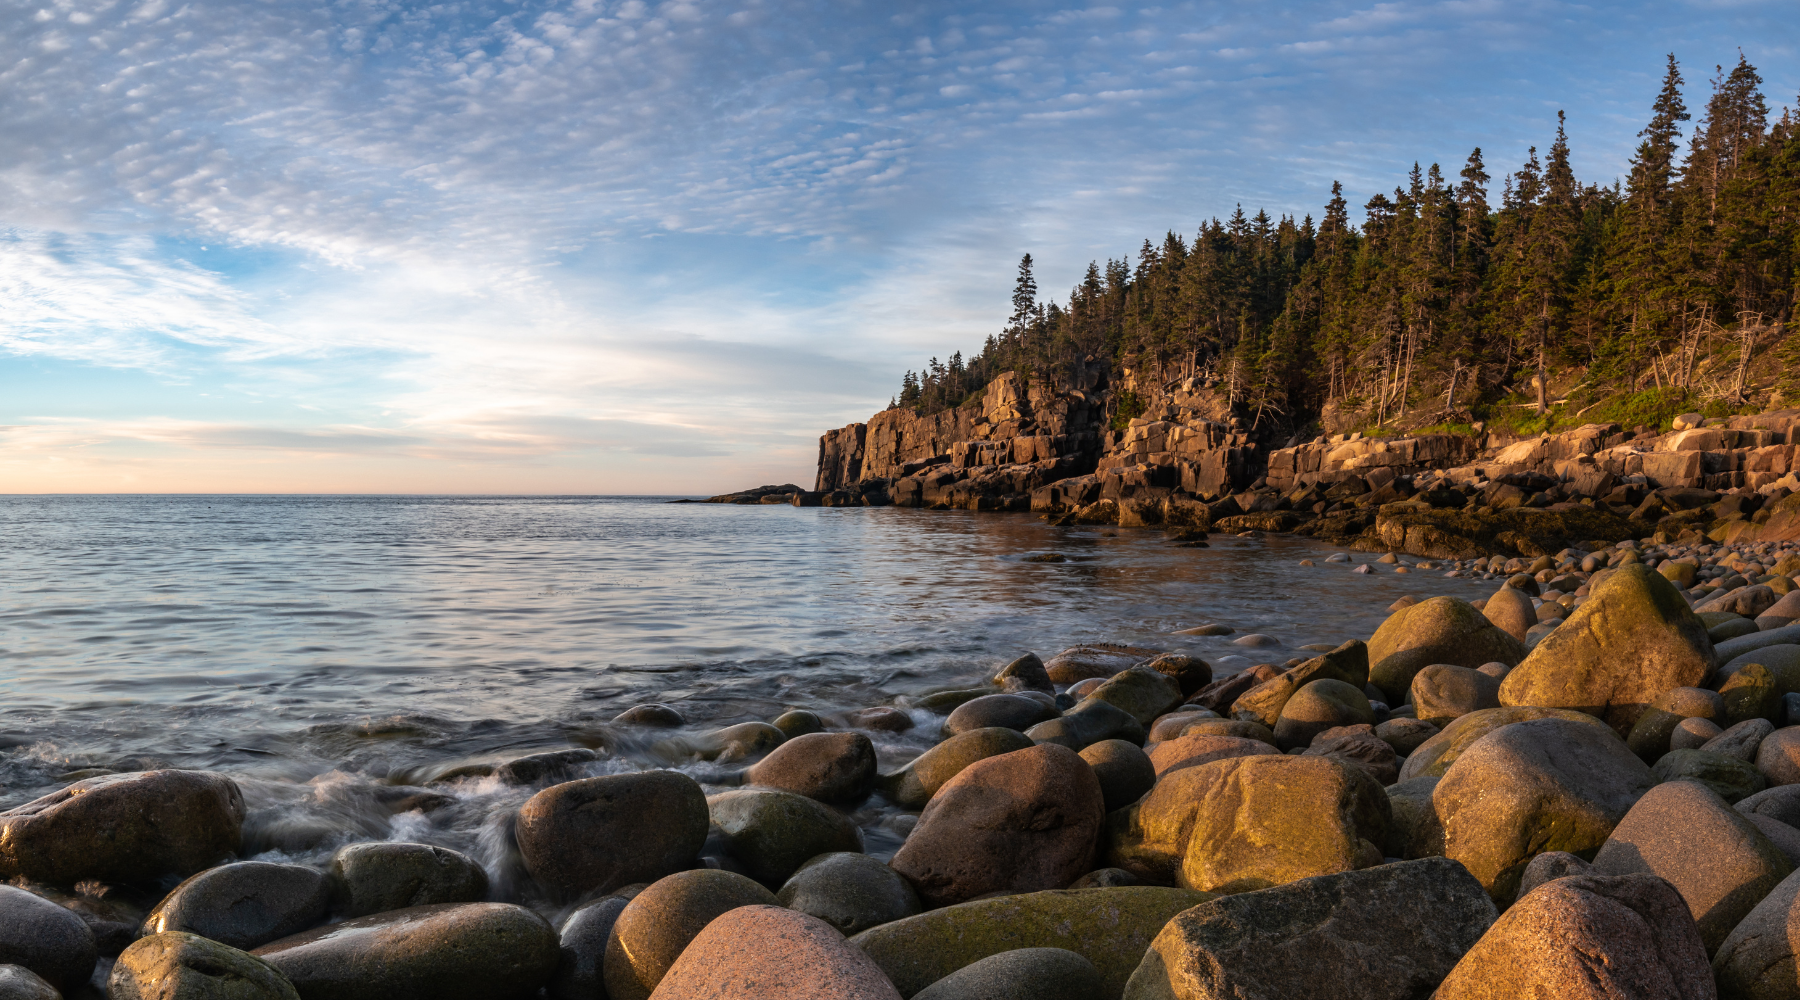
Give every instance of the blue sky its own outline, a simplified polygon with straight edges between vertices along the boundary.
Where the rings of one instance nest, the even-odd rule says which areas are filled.
[[[836,0],[270,3],[265,0],[54,0],[0,6],[0,492],[93,491],[704,493],[811,477],[818,434],[884,406],[906,367],[974,345],[1002,324],[1018,255],[1033,253],[1044,291],[1061,299],[1090,259],[1124,256],[1149,237],[1244,207],[1316,215],[1337,178],[1355,205],[1401,181],[1414,159],[1454,169],[1478,145],[1496,177],[1550,140],[1563,107],[1582,180],[1608,182],[1621,174],[1672,50],[1684,62],[1690,106],[1703,106],[1713,66],[1746,52],[1775,108],[1796,102],[1800,16],[1791,0],[1693,2],[1183,3],[1143,7],[1018,2],[881,4]]]

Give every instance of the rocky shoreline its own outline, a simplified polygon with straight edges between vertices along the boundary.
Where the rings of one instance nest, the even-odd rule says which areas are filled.
[[[648,769],[605,747],[576,747],[515,758],[481,777],[530,795],[495,828],[497,862],[418,842],[347,842],[319,867],[247,852],[245,796],[229,773],[152,770],[89,775],[0,818],[0,998],[660,998],[995,998],[1408,997],[1800,997],[1795,944],[1784,930],[1800,911],[1800,549],[1783,542],[1726,543],[1676,539],[1448,563],[1390,554],[1355,571],[1491,577],[1497,589],[1483,601],[1402,598],[1374,634],[1306,648],[1282,662],[1249,662],[1276,642],[1217,623],[1186,632],[1234,636],[1238,654],[1214,658],[1103,644],[1017,658],[982,687],[946,689],[831,717],[802,709],[695,737],[663,737],[711,767],[708,789],[682,771]],[[889,861],[870,856],[852,812],[882,802],[901,844]],[[622,713],[613,726],[644,741],[683,723],[676,710],[652,702]],[[875,741],[931,727],[938,741],[909,762],[881,773]],[[448,800],[430,787],[393,786],[393,809],[426,813]]]

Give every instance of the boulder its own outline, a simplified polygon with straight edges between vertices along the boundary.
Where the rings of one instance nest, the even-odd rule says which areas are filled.
[[[1129,713],[1108,702],[1087,698],[1063,716],[1040,723],[1025,731],[1038,744],[1054,744],[1077,751],[1095,743],[1110,739],[1123,739],[1141,746],[1146,735],[1143,726]]]
[[[411,843],[370,842],[348,845],[334,854],[329,871],[332,891],[341,914],[351,918],[385,911],[425,905],[482,901],[486,897],[489,883],[486,872],[477,862],[462,853],[431,845]]]
[[[1401,768],[1399,777],[1401,781],[1423,776],[1442,776],[1469,746],[1499,728],[1516,723],[1543,718],[1555,718],[1601,727],[1605,724],[1585,713],[1563,710],[1520,707],[1480,710],[1459,718],[1422,743],[1409,755]]]
[[[876,756],[873,744],[867,736],[856,732],[820,733],[792,737],[744,773],[746,783],[789,791],[824,802],[853,802],[865,797],[872,789],[876,775]]]
[[[1382,788],[1362,769],[1328,756],[1275,755],[1228,758],[1170,772],[1139,802],[1107,817],[1104,864],[1130,871],[1148,881],[1212,892],[1242,892],[1282,884],[1306,877],[1358,869],[1380,863],[1392,810]]]
[[[900,995],[878,967],[864,952],[848,944],[840,933],[827,924],[804,913],[763,905],[747,905],[723,914],[700,931],[667,972],[652,996],[657,1000],[898,1000]]]
[[[954,972],[914,995],[914,1000],[1101,1000],[1105,995],[1105,985],[1098,969],[1083,955],[1061,948],[1023,948],[989,956]]]
[[[896,804],[908,809],[921,809],[941,787],[970,764],[980,760],[1033,746],[1034,742],[1021,732],[1009,728],[989,727],[960,733],[934,746],[896,772],[879,779],[882,789]]]
[[[1199,657],[1184,654],[1166,653],[1148,661],[1147,668],[1170,677],[1177,682],[1183,699],[1190,697],[1204,689],[1212,682],[1213,673],[1210,664]]]
[[[60,990],[69,991],[87,981],[97,961],[97,950],[93,933],[77,914],[37,895],[9,885],[0,885],[0,964],[23,967]]]
[[[1284,704],[1274,730],[1278,747],[1285,751],[1309,746],[1317,735],[1327,730],[1346,726],[1373,725],[1376,720],[1370,702],[1359,687],[1334,679],[1318,679],[1310,682],[1297,690]]]
[[[1432,664],[1424,667],[1415,675],[1410,691],[1410,701],[1415,707],[1416,717],[1441,729],[1456,719],[1475,711],[1500,708],[1499,693],[1501,680],[1478,670],[1447,664]]]
[[[555,1000],[591,1000],[604,995],[604,957],[612,928],[630,899],[626,894],[614,894],[586,903],[572,911],[558,929],[560,955],[557,972],[547,993]]]
[[[1149,756],[1140,748],[1124,740],[1109,740],[1091,745],[1080,752],[1080,756],[1089,764],[1100,784],[1106,812],[1137,802],[1154,785],[1158,774]]]
[[[1768,783],[1752,764],[1731,756],[1698,749],[1673,750],[1658,760],[1651,770],[1658,783],[1680,780],[1694,781],[1711,789],[1729,803],[1734,803],[1766,788]]]
[[[1789,625],[1800,619],[1800,590],[1791,590],[1768,608],[1755,616],[1755,621],[1760,630],[1770,630]]]
[[[1433,791],[1433,807],[1443,826],[1446,857],[1462,862],[1500,905],[1513,901],[1526,865],[1539,852],[1560,850],[1579,855],[1595,851],[1654,781],[1650,769],[1605,727],[1548,717],[1522,722],[1494,730],[1465,749]]]
[[[1076,752],[1051,743],[975,762],[945,784],[926,806],[913,832],[893,858],[892,867],[910,880],[928,906],[945,906],[996,891],[1028,892],[1065,886],[1092,868],[1096,839],[1105,813],[1103,792],[1092,768]]]
[[[1696,612],[1731,612],[1749,619],[1754,619],[1768,611],[1777,604],[1780,598],[1768,585],[1752,585],[1737,588],[1728,593],[1696,606]]]
[[[1396,782],[1385,788],[1391,811],[1388,840],[1383,846],[1384,857],[1414,859],[1444,855],[1443,828],[1432,801],[1432,795],[1442,778],[1438,776],[1424,776]]]
[[[1591,873],[1591,864],[1578,856],[1564,851],[1551,851],[1535,856],[1527,866],[1520,882],[1518,897],[1522,899],[1539,886],[1555,879]]]
[[[553,977],[559,960],[558,936],[545,920],[520,906],[498,903],[430,905],[386,912],[325,926],[275,941],[251,952],[287,977],[302,997],[341,1000],[492,1000],[531,997]]]
[[[1733,1000],[1786,1000],[1800,995],[1800,960],[1795,956],[1800,940],[1790,928],[1800,926],[1800,872],[1795,872],[1776,885],[1727,935],[1718,948],[1713,960],[1713,969],[1720,995]]]
[[[1675,889],[1660,878],[1639,874],[1610,877],[1589,874],[1560,878],[1543,884],[1506,911],[1462,959],[1432,995],[1433,1000],[1496,1000],[1519,997],[1540,997],[1561,1000],[1710,1000],[1716,996],[1705,948]]]
[[[1043,700],[1021,693],[985,695],[966,702],[953,710],[943,725],[943,733],[948,737],[979,729],[997,727],[1023,732],[1036,724],[1056,717],[1058,713],[1053,702],[1047,705]]]
[[[823,853],[863,851],[862,831],[843,813],[807,797],[779,790],[750,788],[725,792],[706,798],[718,846],[741,867],[743,872],[772,890],[784,884],[806,861]]]
[[[1599,716],[1625,735],[1657,696],[1676,687],[1700,687],[1712,671],[1714,652],[1702,621],[1690,610],[1682,594],[1662,576],[1637,564],[1626,564],[1593,589],[1585,603],[1539,644],[1502,682],[1500,697],[1502,705],[1565,708]]]
[[[881,732],[897,733],[911,730],[917,724],[908,712],[896,707],[883,705],[854,710],[844,713],[845,724],[850,728]],[[1051,697],[1042,692],[1027,692],[1034,697]]]
[[[664,755],[677,758],[690,756],[699,759],[730,763],[760,756],[780,745],[786,737],[783,731],[771,724],[760,722],[746,722],[717,730],[691,738],[673,738],[657,745]]]
[[[1509,585],[1502,587],[1487,599],[1481,610],[1482,614],[1502,631],[1523,643],[1528,630],[1538,623],[1538,616],[1529,596],[1522,590]]]
[[[1440,732],[1440,727],[1415,718],[1392,718],[1374,727],[1373,733],[1390,746],[1398,757],[1408,757],[1424,743]]]
[[[1651,874],[1667,880],[1687,903],[1708,953],[1716,949],[1735,925],[1793,869],[1783,854],[1742,814],[1735,811],[1711,789],[1693,781],[1671,781],[1647,792],[1621,821],[1594,858],[1594,871],[1600,875]]]
[[[919,913],[922,905],[912,886],[889,866],[865,854],[840,852],[817,856],[807,861],[782,887],[776,897],[780,905],[814,916],[847,935]]]
[[[1771,785],[1787,785],[1800,784],[1800,726],[1791,726],[1777,729],[1764,738],[1759,745],[1755,760],[1757,768],[1767,779]]]
[[[28,969],[18,965],[0,964],[0,1000],[62,1000],[62,995],[47,982]]]
[[[300,1000],[300,994],[286,976],[264,960],[230,946],[193,933],[174,931],[157,933],[141,938],[123,951],[111,969],[107,984],[108,1000]]]
[[[707,837],[707,809],[705,795],[692,777],[673,771],[646,771],[570,781],[536,793],[520,809],[514,831],[526,869],[553,898],[567,900],[594,894],[605,894],[635,882],[650,882],[692,865]]]
[[[508,761],[494,770],[494,777],[505,784],[519,786],[570,780],[584,775],[584,765],[601,759],[602,755],[596,750],[585,748],[571,748],[529,755]]]
[[[1277,755],[1281,752],[1270,743],[1255,739],[1194,733],[1161,743],[1153,744],[1149,747],[1148,756],[1158,780],[1172,771],[1226,758],[1260,755]]]
[[[1072,684],[1091,677],[1109,677],[1138,663],[1158,655],[1155,651],[1108,647],[1103,645],[1079,645],[1060,652],[1045,663],[1046,670],[1052,681],[1058,684]]]
[[[1189,723],[1181,728],[1176,737],[1200,735],[1217,736],[1227,736],[1259,741],[1274,747],[1276,742],[1272,729],[1259,723],[1245,720],[1215,719],[1201,719]]]
[[[1789,784],[1775,786],[1740,800],[1734,807],[1739,812],[1747,816],[1762,815],[1791,826],[1800,826],[1800,785]]]
[[[222,775],[203,771],[155,770],[90,777],[0,814],[0,880],[21,877],[58,886],[88,880],[119,882],[142,881],[169,874],[185,876],[233,855],[241,845],[245,806],[237,783]]]
[[[1160,716],[1149,728],[1145,746],[1178,738],[1188,725],[1206,719],[1218,718],[1217,714],[1204,709],[1182,707]]]
[[[1800,866],[1800,829],[1759,814],[1748,814],[1748,818],[1757,828],[1788,860],[1791,865]]]
[[[1179,682],[1175,678],[1145,667],[1132,667],[1103,681],[1083,702],[1104,702],[1123,710],[1144,727],[1148,727],[1158,716],[1180,704],[1183,696]],[[1082,708],[1078,703],[1076,712]]]
[[[306,930],[326,921],[332,893],[326,875],[311,867],[261,862],[239,862],[208,869],[182,882],[152,910],[142,925],[145,935],[187,931],[242,951]]]
[[[1308,660],[1260,684],[1241,695],[1231,706],[1231,716],[1235,719],[1256,722],[1272,729],[1276,727],[1287,701],[1302,688],[1315,681],[1328,679],[1343,683],[1360,692],[1368,680],[1368,648],[1360,641],[1352,640],[1329,652]]]
[[[1231,997],[1331,997],[1358,1000],[1423,997],[1436,987],[1496,919],[1496,910],[1478,882],[1458,863],[1441,858],[1430,858],[1305,879],[1272,888],[1217,898],[1179,914],[1161,930],[1128,983],[1124,1000],[1196,1000]]]
[[[674,728],[684,725],[686,720],[678,710],[670,706],[658,703],[648,703],[630,707],[613,718],[613,723],[636,725],[658,728]]]
[[[1759,648],[1740,654],[1723,665],[1718,672],[1720,676],[1730,677],[1749,664],[1755,663],[1763,665],[1775,679],[1777,685],[1784,694],[1800,691],[1800,644],[1780,643]]]
[[[1759,663],[1748,663],[1727,677],[1719,691],[1726,710],[1721,725],[1729,726],[1751,719],[1781,719],[1781,690],[1768,668]]]
[[[1028,653],[1003,667],[992,679],[1007,691],[1033,690],[1054,695],[1055,689],[1043,662],[1035,653]]]
[[[1450,597],[1435,597],[1391,614],[1368,642],[1369,680],[1383,691],[1389,704],[1402,704],[1418,671],[1433,663],[1445,663],[1473,668],[1495,661],[1510,665],[1520,663],[1526,656],[1522,643],[1493,624],[1469,603]]]
[[[1362,769],[1383,787],[1396,783],[1398,773],[1398,762],[1393,748],[1374,734],[1373,727],[1366,725],[1357,725],[1328,730],[1319,734],[1302,754],[1331,756]]]
[[[739,907],[758,905],[776,906],[776,898],[766,888],[741,875],[723,870],[700,869],[675,873],[655,882],[632,898],[621,911],[610,929],[602,974],[610,1000],[647,1000],[692,941],[716,918]]]
[[[1681,719],[1670,736],[1668,750],[1699,749],[1723,734],[1723,730],[1709,719],[1691,718]]]
[[[1023,948],[1060,947],[1086,957],[1100,971],[1106,998],[1117,998],[1147,947],[1171,917],[1211,898],[1208,894],[1155,885],[1037,892],[975,901],[930,911],[864,931],[850,940],[876,961],[904,997],[911,997],[955,972],[991,956]]]
[[[1671,742],[1684,720],[1691,718],[1706,720],[1723,719],[1725,703],[1718,693],[1701,688],[1679,687],[1658,695],[1638,718],[1627,738],[1628,746],[1647,762],[1653,762],[1673,747]]]
[[[781,714],[771,724],[783,734],[784,740],[791,739],[807,734],[823,732],[826,728],[824,721],[817,713],[804,710],[792,710]]]

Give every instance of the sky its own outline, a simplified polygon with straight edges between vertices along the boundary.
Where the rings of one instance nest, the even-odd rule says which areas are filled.
[[[1019,255],[1033,254],[1044,294],[1062,300],[1090,260],[1131,255],[1144,240],[1244,209],[1317,216],[1337,179],[1354,205],[1401,182],[1414,161],[1455,169],[1479,145],[1495,178],[1550,142],[1563,108],[1580,179],[1607,184],[1623,174],[1671,51],[1683,62],[1690,107],[1703,107],[1714,66],[1744,55],[1761,70],[1771,107],[1793,105],[1800,90],[1800,11],[1791,0],[1178,3],[1146,7],[1023,2],[869,3],[852,0],[471,0],[423,4],[377,0],[0,0],[0,492],[711,494],[767,483],[811,484],[819,435],[885,407],[906,369],[974,347],[1003,324]]]

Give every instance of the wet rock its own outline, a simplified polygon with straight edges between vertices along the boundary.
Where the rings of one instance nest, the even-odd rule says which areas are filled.
[[[1733,928],[1720,945],[1714,958],[1713,967],[1720,996],[1753,1000],[1782,1000],[1800,995],[1800,963],[1795,952],[1800,942],[1789,929],[1800,922],[1800,876],[1798,872],[1787,877],[1757,903],[1737,926]]]
[[[1800,785],[1782,785],[1769,788],[1739,801],[1733,808],[1745,816],[1763,815],[1790,826],[1800,826]]]
[[[1500,727],[1469,746],[1448,770],[1433,792],[1433,808],[1443,824],[1447,857],[1462,862],[1500,905],[1512,902],[1527,863],[1538,853],[1558,850],[1578,854],[1596,851],[1655,780],[1649,768],[1605,727],[1549,717]]]
[[[1496,920],[1496,910],[1478,882],[1460,865],[1442,858],[1429,858],[1312,878],[1272,888],[1218,898],[1177,915],[1159,933],[1126,987],[1124,1000],[1194,1000],[1229,997],[1293,997],[1324,996],[1373,1000],[1427,996]]]
[[[669,748],[678,752],[690,754],[704,760],[712,760],[728,763],[759,757],[780,745],[786,738],[781,730],[767,723],[746,722],[711,732],[692,739],[670,741]]]
[[[1669,750],[1689,750],[1701,748],[1722,734],[1723,730],[1708,718],[1680,719],[1669,736]]]
[[[904,711],[890,706],[875,706],[846,713],[846,721],[851,728],[882,732],[904,732],[914,727],[915,723],[911,716]]]
[[[780,905],[805,913],[824,921],[843,934],[851,935],[885,923],[915,915],[921,911],[920,900],[910,884],[889,866],[865,854],[841,852],[821,855],[807,861],[781,888],[776,897]]]
[[[40,977],[22,966],[6,964],[0,964],[0,1000],[62,1000],[61,994]]]
[[[1321,680],[1333,680],[1347,685],[1359,692],[1368,681],[1368,649],[1361,641],[1352,640],[1334,650],[1303,662],[1244,693],[1231,706],[1231,718],[1257,722],[1272,729],[1276,727],[1287,701],[1308,684]]]
[[[1792,726],[1778,729],[1768,735],[1759,745],[1755,761],[1757,768],[1767,779],[1771,785],[1785,785],[1800,784],[1800,726]]]
[[[584,779],[553,786],[534,795],[521,807],[514,832],[524,861],[532,877],[554,897],[567,900],[591,894],[605,894],[635,882],[649,882],[691,866],[708,836],[708,811],[705,796],[693,778],[673,771],[648,771]]]
[[[1734,926],[1793,869],[1787,858],[1742,814],[1735,811],[1712,790],[1692,781],[1671,781],[1648,791],[1624,818],[1594,858],[1594,871],[1600,875],[1651,874],[1667,880],[1681,894],[1696,922],[1708,952],[1715,950]]]
[[[1541,886],[1505,912],[1448,975],[1433,996],[1435,1000],[1493,1000],[1516,997],[1553,997],[1559,1000],[1706,1000],[1715,994],[1705,949],[1678,893],[1663,879],[1641,874],[1610,877],[1589,874],[1558,879]]]
[[[1465,602],[1451,597],[1435,597],[1391,614],[1368,642],[1369,680],[1386,694],[1389,705],[1403,702],[1418,671],[1431,663],[1444,663],[1474,668],[1491,661],[1516,665],[1526,657],[1523,645]]]
[[[1627,733],[1657,696],[1676,687],[1699,687],[1713,669],[1713,647],[1699,618],[1693,614],[1680,592],[1660,575],[1637,564],[1623,565],[1593,590],[1586,601],[1503,680],[1499,699],[1503,705],[1566,708],[1602,717],[1620,733]]]
[[[1409,694],[1418,718],[1440,728],[1471,712],[1501,707],[1499,700],[1500,680],[1477,670],[1446,664],[1430,664],[1415,675]]]
[[[1270,743],[1259,740],[1228,736],[1217,736],[1200,733],[1186,735],[1173,740],[1151,745],[1147,755],[1158,779],[1173,771],[1227,758],[1261,755],[1276,755],[1281,752]]]
[[[1075,752],[1051,743],[975,762],[942,787],[925,808],[914,831],[894,857],[892,867],[912,882],[928,906],[944,906],[1000,890],[1027,892],[1064,886],[1092,868],[1096,839],[1105,812],[1102,790],[1092,768]]]
[[[1108,677],[1135,664],[1158,655],[1157,651],[1124,649],[1090,645],[1081,645],[1062,651],[1045,663],[1046,670],[1053,682],[1060,684],[1072,684],[1091,677]]]
[[[880,779],[884,791],[896,804],[909,809],[921,809],[942,786],[968,766],[976,761],[1033,746],[1034,741],[1021,732],[1009,728],[989,727],[962,732],[934,746],[896,772]]]
[[[556,975],[549,988],[549,995],[556,1000],[590,1000],[604,995],[604,956],[612,927],[629,901],[625,895],[610,895],[583,905],[570,914],[558,931],[560,956]]]
[[[1146,735],[1143,727],[1130,713],[1107,702],[1090,697],[1084,700],[1063,716],[1040,723],[1026,730],[1026,735],[1038,744],[1053,744],[1077,751],[1098,742],[1111,739],[1121,739],[1141,745]]]
[[[1400,758],[1410,756],[1417,748],[1439,732],[1441,728],[1421,720],[1409,718],[1393,718],[1374,727],[1374,734],[1389,745]]]
[[[1658,783],[1679,780],[1693,781],[1712,789],[1728,803],[1734,803],[1766,788],[1767,782],[1752,764],[1736,758],[1699,749],[1672,750],[1657,761],[1651,770]]]
[[[803,863],[819,854],[863,851],[861,832],[849,818],[831,807],[793,793],[768,789],[741,789],[718,794],[705,799],[721,846],[748,876],[772,889],[785,883]]]
[[[1147,668],[1174,679],[1180,688],[1182,698],[1187,698],[1206,688],[1212,681],[1212,668],[1206,661],[1198,657],[1184,654],[1166,653],[1153,659],[1147,664]]]
[[[1040,722],[1055,718],[1058,714],[1053,704],[1046,705],[1044,701],[1021,694],[993,694],[974,699],[956,708],[944,723],[943,731],[948,737],[983,728],[1004,728],[1024,732]]]
[[[1184,726],[1176,737],[1200,735],[1215,736],[1226,736],[1259,741],[1273,747],[1276,742],[1272,729],[1259,723],[1245,720],[1215,719],[1201,719]]]
[[[789,791],[825,802],[851,802],[865,797],[872,789],[876,775],[876,757],[873,743],[862,733],[842,732],[809,734],[790,739],[744,773],[747,783]]]
[[[673,707],[658,703],[649,703],[631,707],[622,712],[613,719],[613,723],[636,725],[659,728],[675,728],[686,724],[685,717]]]
[[[675,873],[652,884],[627,903],[614,922],[608,940],[602,974],[611,1000],[647,1000],[689,945],[711,921],[734,909],[754,905],[776,906],[776,899],[766,888],[741,875],[726,871],[702,869]]]
[[[1769,669],[1757,662],[1746,665],[1726,679],[1719,692],[1724,703],[1725,713],[1722,724],[1728,726],[1751,719],[1775,719],[1781,716],[1781,690]]]
[[[1508,585],[1501,588],[1488,598],[1482,608],[1482,614],[1500,629],[1522,643],[1528,630],[1538,623],[1537,611],[1524,591]]]
[[[601,759],[602,755],[594,750],[583,747],[529,755],[509,761],[496,769],[493,775],[504,783],[512,785],[529,785],[543,782],[568,780],[582,774],[584,765]]]
[[[299,1000],[300,994],[285,975],[265,961],[243,951],[196,934],[184,932],[163,932],[142,938],[123,951],[112,968],[106,989],[109,1000]]]
[[[1178,913],[1212,898],[1209,894],[1155,886],[1138,886],[1037,892],[975,901],[930,911],[864,931],[850,940],[874,960],[904,996],[913,996],[942,979],[987,957],[1023,948],[1060,947],[1086,957],[1101,973],[1105,997],[1118,997],[1145,950],[1166,922]]]
[[[1331,756],[1362,769],[1381,786],[1387,786],[1396,783],[1398,775],[1398,762],[1393,747],[1375,735],[1373,727],[1366,725],[1356,725],[1328,730],[1317,735],[1302,754]]]
[[[423,906],[381,913],[311,930],[260,947],[252,953],[285,975],[302,997],[335,1000],[492,1000],[531,997],[553,978],[559,959],[558,937],[549,924],[531,911],[507,903],[473,903]]]
[[[700,932],[671,968],[654,995],[659,1000],[837,1000],[900,1000],[900,995],[868,956],[846,943],[838,931],[805,914],[770,906],[745,906],[721,916]]]
[[[166,874],[188,875],[235,853],[241,845],[245,807],[237,784],[223,775],[199,771],[157,770],[91,777],[0,814],[0,878],[22,877],[55,885],[68,885],[85,880],[124,882],[140,881]]]
[[[68,990],[87,980],[97,962],[97,950],[93,935],[81,918],[69,910],[22,889],[0,884],[0,964],[22,966],[60,990]]]
[[[486,872],[477,862],[462,853],[426,844],[373,842],[348,845],[335,853],[330,866],[330,882],[340,913],[350,918],[386,911],[433,904],[478,902],[486,898],[489,882]],[[297,933],[300,927],[286,933]]]
[[[785,713],[775,719],[772,724],[788,740],[814,733],[824,732],[826,727],[821,717],[811,711],[794,710]]]
[[[1055,688],[1041,659],[1034,653],[1028,653],[1008,664],[995,675],[994,682],[1008,691],[1033,690],[1055,695]]]
[[[1081,750],[1080,755],[1092,768],[1102,790],[1105,811],[1109,812],[1136,801],[1153,786],[1158,776],[1157,771],[1148,755],[1134,744],[1121,740],[1106,740]]]
[[[307,866],[253,862],[240,862],[209,869],[189,878],[162,900],[144,921],[144,935],[176,931],[189,932],[244,951],[318,925],[327,918],[331,893],[326,875]]]
[[[1521,899],[1542,884],[1560,878],[1591,873],[1591,866],[1589,862],[1576,855],[1563,851],[1551,851],[1535,856],[1527,866],[1521,879],[1517,896]]]
[[[1285,751],[1309,746],[1316,735],[1329,729],[1357,725],[1373,725],[1376,720],[1370,702],[1358,687],[1335,679],[1313,680],[1297,690],[1285,703],[1274,730],[1278,747]]]
[[[1104,702],[1125,711],[1141,726],[1148,727],[1157,717],[1181,703],[1182,693],[1179,682],[1174,678],[1145,667],[1134,667],[1114,675],[1099,686],[1081,703]],[[1078,704],[1075,710],[1080,712],[1082,705]]]
[[[1401,767],[1400,780],[1430,775],[1441,776],[1469,746],[1490,733],[1504,726],[1539,718],[1557,718],[1603,728],[1604,723],[1590,715],[1566,710],[1519,707],[1480,710],[1459,718],[1418,746]]]
[[[1107,817],[1103,864],[1128,870],[1149,881],[1212,892],[1245,892],[1313,876],[1367,867],[1380,862],[1392,811],[1382,788],[1361,769],[1331,757],[1274,755],[1230,758],[1168,772],[1142,800]]]
[[[915,995],[915,1000],[1101,1000],[1106,996],[1101,974],[1085,956],[1060,948],[1029,948],[1004,952],[981,960],[954,972]]]

